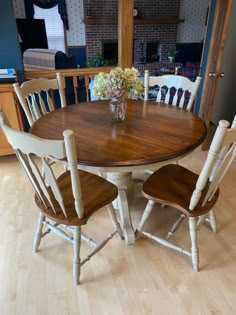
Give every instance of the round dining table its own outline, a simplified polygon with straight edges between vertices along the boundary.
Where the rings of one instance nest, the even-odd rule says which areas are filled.
[[[115,206],[119,209],[122,227],[126,243],[131,245],[136,241],[130,215],[130,205],[133,195],[133,183],[132,172],[137,171],[154,170],[166,164],[174,162],[190,153],[202,143],[206,136],[207,130],[205,123],[197,115],[174,106],[162,104],[156,102],[127,99],[126,119],[122,122],[113,122],[109,110],[109,100],[94,101],[70,105],[47,114],[38,119],[31,128],[31,133],[42,138],[51,139],[63,139],[63,130],[72,129],[75,135],[78,161],[78,167],[84,170],[106,174],[106,178],[117,185],[119,193]]]

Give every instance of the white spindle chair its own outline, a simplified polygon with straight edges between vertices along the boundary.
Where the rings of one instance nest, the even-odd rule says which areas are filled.
[[[42,116],[56,109],[55,101],[54,99],[53,90],[57,90],[59,91],[61,107],[66,107],[65,88],[65,80],[58,72],[55,79],[48,79],[44,78],[36,79],[32,79],[23,83],[20,86],[19,83],[14,83],[13,86],[16,94],[23,109],[28,121],[30,126],[32,126],[34,122]]]
[[[206,220],[210,223],[213,233],[217,230],[213,207],[217,201],[219,194],[219,186],[223,178],[230,166],[236,155],[236,116],[231,128],[228,128],[230,123],[224,120],[220,121],[209,150],[207,158],[201,171],[199,176],[184,167],[174,164],[165,166],[159,169],[148,178],[144,184],[142,190],[144,196],[149,200],[142,216],[141,220],[136,229],[136,236],[142,234],[155,241],[163,245],[176,250],[192,257],[192,263],[195,271],[199,271],[199,250],[197,244],[197,230],[201,223]],[[166,238],[162,238],[152,234],[144,230],[144,226],[153,209],[155,203],[165,204],[167,206],[173,207],[182,213],[180,218],[175,222]],[[189,228],[191,243],[191,251],[185,249],[173,243],[168,240],[173,234],[184,217],[189,218]]]
[[[114,209],[111,203],[117,196],[118,192],[117,187],[103,178],[93,174],[83,171],[77,170],[77,160],[74,135],[70,129],[63,132],[64,140],[48,140],[39,138],[30,134],[12,129],[3,112],[0,112],[0,125],[7,139],[14,149],[16,154],[28,177],[35,191],[35,201],[40,212],[38,222],[38,227],[35,236],[33,250],[37,252],[42,238],[52,231],[72,243],[74,247],[73,272],[75,284],[79,284],[81,266],[106,245],[107,242],[117,233],[122,237],[120,226],[117,220]],[[90,217],[104,206],[106,206],[114,226],[114,230],[105,239],[98,243],[81,232],[81,227],[87,224]],[[55,159],[62,159],[68,163],[69,170],[57,177],[54,170],[48,162],[47,156],[51,156]],[[89,242],[93,246],[92,250],[82,261],[80,257],[81,238]],[[42,175],[39,169],[40,160],[43,166],[45,176]],[[43,234],[43,225],[46,231]]]
[[[157,87],[157,96],[156,101],[186,109],[188,111],[192,110],[193,104],[196,97],[199,86],[200,85],[201,77],[196,78],[195,83],[186,77],[178,75],[173,75],[151,76],[149,74],[149,70],[145,70],[144,81],[144,100],[148,100],[148,93],[150,87]]]
[[[144,81],[144,100],[149,100],[148,95],[150,87],[156,87],[157,96],[156,99],[157,102],[164,103],[170,105],[177,106],[188,111],[193,111],[193,104],[196,98],[197,92],[201,81],[201,77],[196,78],[195,83],[186,77],[178,75],[173,75],[151,76],[149,74],[149,70],[145,70]],[[154,172],[151,170],[146,170],[146,173],[151,174]],[[178,163],[178,161],[175,162]]]

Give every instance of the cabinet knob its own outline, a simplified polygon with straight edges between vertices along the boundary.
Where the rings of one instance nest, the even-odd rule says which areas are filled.
[[[216,77],[217,76],[216,73],[210,72],[209,73],[209,77]]]
[[[219,77],[224,78],[224,74],[225,76],[224,72],[221,72],[219,75]]]

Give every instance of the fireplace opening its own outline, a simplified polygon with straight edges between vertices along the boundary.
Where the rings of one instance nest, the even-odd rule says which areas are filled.
[[[118,41],[111,40],[107,40],[102,42],[102,55],[103,59],[107,62],[108,65],[117,65],[118,63]]]
[[[159,42],[147,42],[146,45],[146,62],[158,62],[160,58],[160,46]]]

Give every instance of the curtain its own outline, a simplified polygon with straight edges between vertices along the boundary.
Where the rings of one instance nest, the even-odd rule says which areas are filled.
[[[24,0],[25,4],[26,17],[30,19],[33,19],[34,15],[34,4],[41,8],[45,9],[49,9],[57,5],[58,5],[58,11],[60,15],[64,25],[65,29],[67,30],[69,29],[67,13],[65,0]]]

